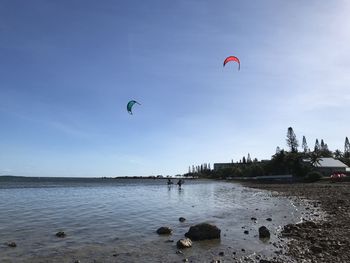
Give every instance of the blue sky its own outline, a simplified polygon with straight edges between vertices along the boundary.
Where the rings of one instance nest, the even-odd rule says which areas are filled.
[[[150,0],[110,1],[38,1],[1,0],[0,6],[0,173],[30,176],[109,176],[129,175],[174,174],[186,172],[189,165],[237,160],[248,154],[259,159],[269,159],[278,145],[284,149],[287,127],[292,126],[299,140],[305,135],[309,145],[313,147],[316,138],[325,140],[331,150],[343,149],[345,137],[350,135],[350,15],[350,2],[345,0],[329,1],[324,0],[298,1],[269,0],[265,1]],[[233,62],[222,68],[224,57],[235,54],[241,61],[241,71]],[[133,117],[126,112],[126,103],[133,98],[143,105],[135,105]]]

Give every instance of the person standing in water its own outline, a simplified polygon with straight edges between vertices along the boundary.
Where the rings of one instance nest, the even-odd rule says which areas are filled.
[[[177,183],[179,187],[180,189],[181,187],[181,186],[183,183],[182,179],[179,179],[179,181]]]

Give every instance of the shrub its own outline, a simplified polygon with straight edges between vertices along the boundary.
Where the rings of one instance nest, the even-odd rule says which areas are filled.
[[[322,174],[321,173],[316,171],[314,171],[307,173],[307,175],[305,177],[305,181],[308,182],[315,182],[321,179],[322,178]]]

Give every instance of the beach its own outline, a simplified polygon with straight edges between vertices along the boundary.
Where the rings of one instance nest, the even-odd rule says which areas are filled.
[[[282,238],[288,240],[286,249],[284,254],[290,256],[294,262],[316,262],[320,263],[333,262],[350,262],[350,214],[349,210],[350,206],[350,182],[337,182],[333,183],[329,182],[319,183],[276,184],[266,184],[248,183],[249,187],[271,191],[274,196],[283,196],[291,198],[297,198],[306,205],[306,211],[303,215],[303,223],[297,224],[286,225],[281,233]],[[275,262],[286,262],[277,258]]]

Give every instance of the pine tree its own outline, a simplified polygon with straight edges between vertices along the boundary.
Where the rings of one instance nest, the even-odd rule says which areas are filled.
[[[314,152],[319,152],[320,150],[320,145],[318,139],[316,139],[314,148]]]
[[[289,127],[287,133],[287,139],[286,139],[288,147],[290,147],[290,151],[293,152],[297,152],[297,147],[299,146],[298,139],[297,141],[296,136],[294,132],[292,127]]]
[[[350,145],[348,137],[347,136],[345,140],[344,151],[344,157],[346,158],[350,158]]]
[[[323,140],[324,139],[321,139],[320,150],[323,151],[325,150],[325,144]]]
[[[247,159],[247,163],[251,163],[252,161],[250,155],[250,153],[248,153]]]
[[[302,146],[304,154],[305,153],[309,152],[308,151],[308,147],[307,142],[305,136],[303,136]]]

